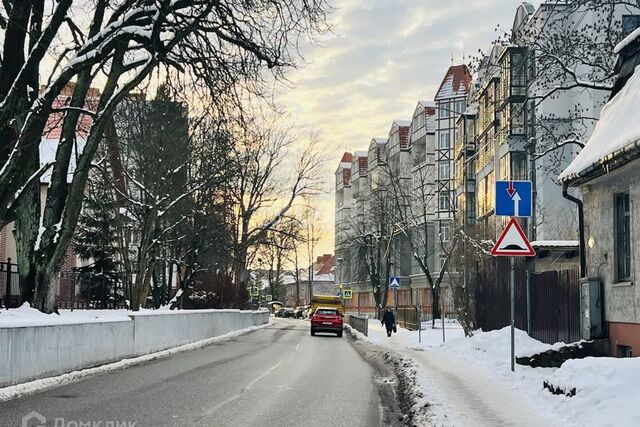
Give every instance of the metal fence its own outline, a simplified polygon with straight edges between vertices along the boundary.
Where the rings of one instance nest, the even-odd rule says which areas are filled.
[[[347,322],[351,327],[367,336],[368,336],[368,317],[355,315],[346,315],[347,319]]]
[[[579,273],[577,269],[536,273],[527,273],[524,260],[517,260],[515,267],[515,327],[528,332],[530,336],[545,343],[566,342],[574,342],[580,339],[580,300]],[[485,331],[500,329],[510,324],[510,312],[509,267],[507,258],[498,258],[479,263],[475,280],[475,316],[478,327]]]
[[[17,264],[11,263],[11,258],[8,258],[6,262],[0,262],[0,307],[11,308],[19,307],[22,303],[20,281],[17,267]]]
[[[116,283],[100,277],[81,277],[77,269],[70,271],[64,271],[60,273],[55,305],[59,309],[112,309],[127,308],[120,283]],[[0,262],[0,307],[11,308],[19,307],[23,302],[22,284],[20,278],[17,264],[11,262],[11,257],[5,262]]]

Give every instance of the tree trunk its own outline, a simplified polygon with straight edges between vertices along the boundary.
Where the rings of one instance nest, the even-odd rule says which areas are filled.
[[[33,307],[45,313],[49,314],[53,312],[55,308],[55,298],[59,280],[59,273],[55,272],[51,272],[48,268],[41,264],[36,264],[36,271],[35,275],[36,279],[36,288],[33,303]]]
[[[440,310],[440,301],[439,286],[437,287],[432,288],[432,329],[435,328],[435,320],[440,318],[441,315]]]
[[[39,188],[39,184],[36,182],[29,186],[24,195],[20,204],[16,210],[16,218],[14,234],[16,246],[18,270],[22,287],[22,301],[33,302],[34,295],[36,288],[36,276],[35,265],[36,261],[35,252],[35,247],[39,229],[40,207]],[[52,304],[46,312],[50,313],[54,309]]]

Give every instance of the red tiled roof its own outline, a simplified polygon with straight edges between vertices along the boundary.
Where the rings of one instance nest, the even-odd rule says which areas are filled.
[[[444,98],[463,96],[467,93],[472,77],[467,66],[463,64],[464,65],[456,65],[449,68],[436,94],[435,98],[436,100]]]
[[[325,254],[317,257],[316,264],[316,274],[330,274],[335,264],[335,255]]]
[[[353,159],[352,154],[349,152],[345,152],[343,155],[341,162],[346,162],[351,163]]]
[[[43,134],[43,138],[48,139],[60,139],[64,115],[64,112],[53,112],[48,116],[46,125]],[[63,89],[59,95],[52,104],[52,109],[58,109],[68,104],[72,95],[75,86],[75,82],[69,82]],[[86,139],[92,124],[92,117],[87,114],[81,114],[77,124],[76,137]],[[95,88],[90,88],[87,93],[84,108],[91,111],[97,111],[98,98],[100,94],[99,90]],[[41,86],[40,90],[43,91],[47,87]]]

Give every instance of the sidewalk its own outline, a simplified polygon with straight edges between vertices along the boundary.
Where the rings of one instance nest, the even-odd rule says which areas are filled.
[[[465,338],[461,327],[454,323],[445,324],[446,342],[442,344],[442,328],[422,330],[422,343],[418,342],[418,333],[398,328],[398,332],[387,338],[385,328],[378,322],[370,320],[368,342],[393,350],[400,356],[413,362],[415,366],[406,369],[413,370],[424,401],[428,403],[429,425],[448,426],[503,426],[608,425],[625,426],[640,425],[640,413],[635,402],[640,401],[637,384],[640,379],[640,359],[590,358],[566,362],[562,368],[533,368],[517,365],[515,373],[510,371],[510,328],[488,332],[478,332],[471,338]],[[561,343],[553,346],[538,342],[522,331],[516,330],[516,355],[529,355],[562,345]],[[554,395],[543,388],[544,381],[578,390],[575,396]]]

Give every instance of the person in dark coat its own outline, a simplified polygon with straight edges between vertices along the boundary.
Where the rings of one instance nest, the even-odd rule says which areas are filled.
[[[390,308],[387,308],[385,312],[381,321],[381,323],[385,325],[388,337],[390,337],[395,326],[395,317],[393,313]]]

